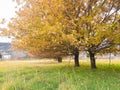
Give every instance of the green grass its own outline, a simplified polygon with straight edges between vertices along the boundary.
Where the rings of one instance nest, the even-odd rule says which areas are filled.
[[[81,67],[77,67],[77,68],[74,67],[73,62],[64,62],[60,64],[57,64],[59,63],[52,61],[51,63],[50,61],[48,62],[32,61],[1,61],[0,64],[0,90],[120,90],[120,62],[118,61],[112,61],[111,65],[109,67],[108,61],[104,60],[105,61],[99,61],[97,62],[97,66],[98,68],[93,70],[91,69],[90,68],[89,61],[85,60],[86,61],[80,61],[81,63]]]

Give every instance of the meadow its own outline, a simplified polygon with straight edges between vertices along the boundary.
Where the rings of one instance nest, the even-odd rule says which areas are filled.
[[[112,61],[109,65],[109,61],[107,60],[97,60],[97,69],[92,70],[90,67],[89,61],[87,60],[80,60],[81,67],[74,67],[74,63],[71,61],[63,61],[63,63],[57,63],[56,61],[52,60],[48,61],[50,60],[25,60],[27,61],[21,60],[23,61],[0,61],[0,90],[120,90],[120,61],[118,60],[112,60]]]

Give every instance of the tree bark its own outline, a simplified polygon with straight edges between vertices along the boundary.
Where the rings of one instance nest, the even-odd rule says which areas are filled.
[[[89,52],[90,60],[91,64],[91,68],[94,69],[96,68],[96,62],[95,57],[95,53]]]
[[[2,54],[0,54],[0,60],[2,60]]]
[[[57,57],[58,63],[61,63],[62,61],[62,57]]]
[[[79,51],[80,50],[76,49],[74,55],[74,57],[75,67],[79,67],[80,66],[79,61]]]

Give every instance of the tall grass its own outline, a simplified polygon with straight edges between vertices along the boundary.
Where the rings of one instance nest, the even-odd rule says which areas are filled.
[[[4,61],[0,62],[0,90],[120,90],[120,62],[115,60],[114,62],[113,60],[110,66],[106,60],[103,60],[97,61],[97,64],[98,68],[94,70],[90,69],[89,61],[83,60],[81,61],[81,67],[79,67],[75,68],[72,61],[71,63],[65,62],[59,64],[56,62],[48,62],[44,63],[39,61]]]

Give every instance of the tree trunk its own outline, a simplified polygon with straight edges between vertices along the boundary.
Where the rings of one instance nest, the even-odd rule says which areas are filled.
[[[62,57],[57,57],[58,63],[61,63],[62,61]]]
[[[78,49],[76,49],[74,55],[74,57],[75,67],[79,67],[80,66],[79,63],[79,53]]]
[[[96,68],[96,62],[95,57],[95,53],[89,52],[91,65],[91,68],[94,69]]]

